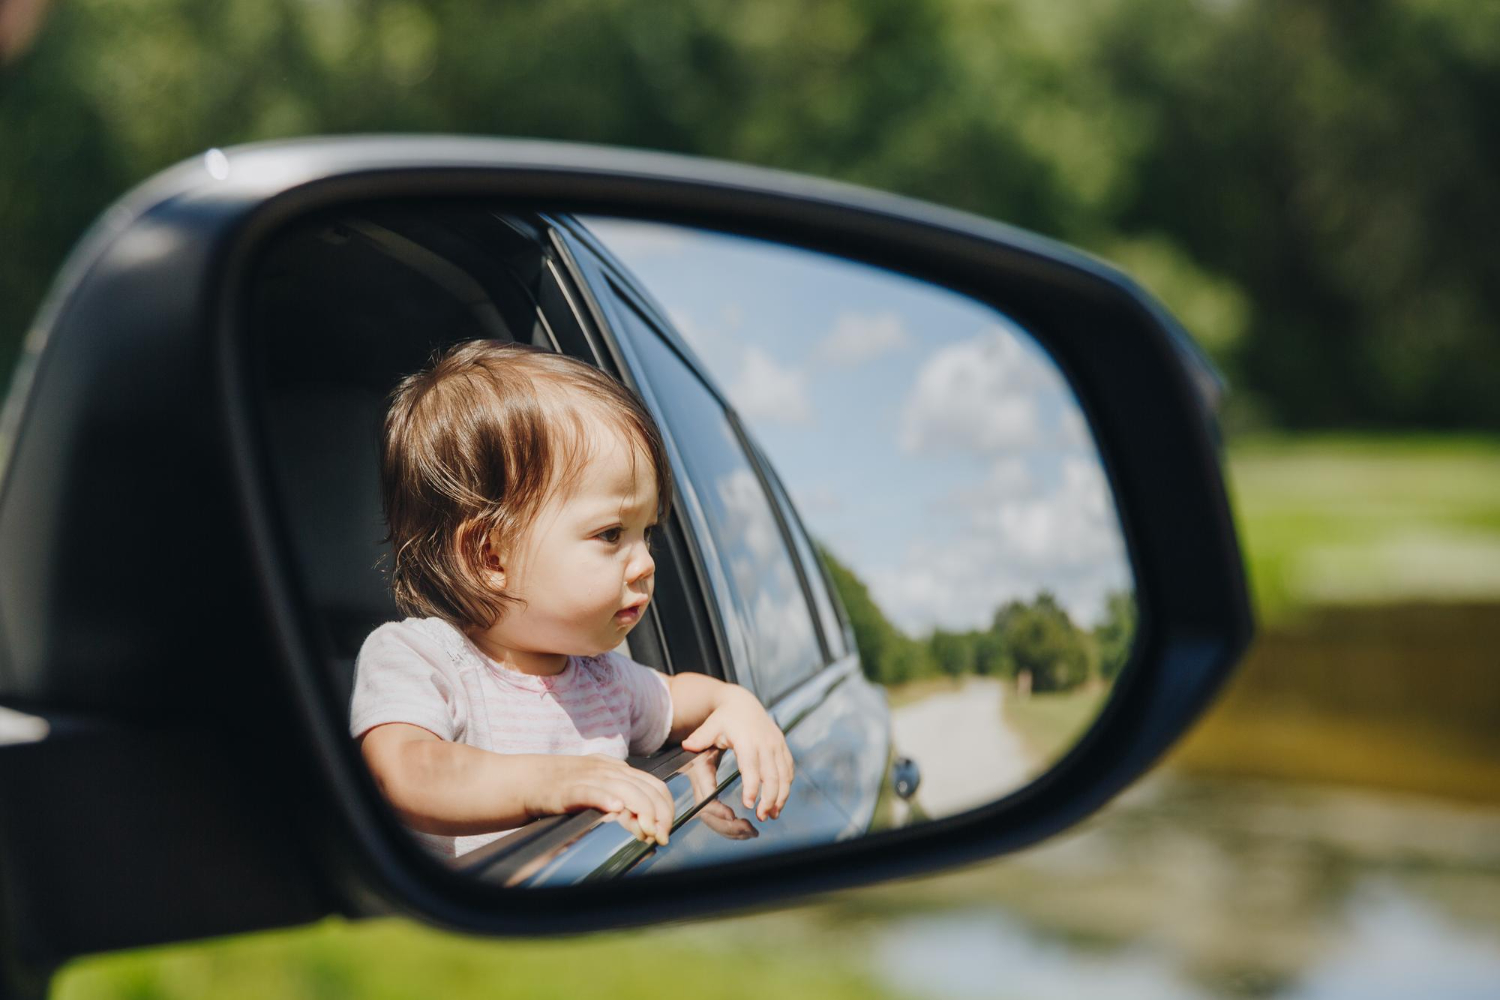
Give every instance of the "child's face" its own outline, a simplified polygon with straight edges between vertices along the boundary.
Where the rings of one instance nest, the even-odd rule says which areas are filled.
[[[504,587],[527,603],[515,605],[485,636],[515,653],[593,655],[616,647],[639,620],[654,591],[654,561],[647,546],[655,523],[658,496],[650,459],[640,446],[618,431],[601,425],[592,427],[589,444],[591,453],[578,479],[576,491],[569,497],[550,496],[516,552],[498,554],[499,571],[490,565],[490,584]],[[635,451],[635,469],[632,475],[630,452]]]

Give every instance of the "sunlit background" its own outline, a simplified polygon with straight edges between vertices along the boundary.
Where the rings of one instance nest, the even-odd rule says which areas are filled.
[[[1262,623],[1259,641],[1219,705],[1160,769],[1074,835],[958,874],[871,888],[759,916],[565,941],[492,942],[444,936],[403,922],[345,923],[78,961],[58,981],[60,997],[307,997],[664,995],[691,981],[720,996],[1451,998],[1494,995],[1500,980],[1500,552],[1500,256],[1493,251],[1500,220],[1500,7],[1489,0],[835,0],[747,5],[570,0],[493,3],[374,0],[80,0],[47,6],[11,1],[0,12],[0,369],[8,369],[62,256],[110,200],[160,168],[213,146],[317,132],[442,131],[566,138],[711,155],[840,178],[964,208],[1066,240],[1118,262],[1167,302],[1222,367],[1233,387],[1225,416],[1228,469]],[[895,620],[914,643],[923,620]]]

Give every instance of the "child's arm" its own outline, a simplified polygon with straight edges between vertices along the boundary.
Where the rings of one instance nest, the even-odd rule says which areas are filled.
[[[779,727],[749,690],[702,674],[684,673],[668,677],[673,713],[670,739],[681,738],[682,748],[697,752],[714,746],[735,751],[743,781],[743,803],[746,808],[756,808],[757,819],[777,818],[787,799],[795,772],[793,758]],[[758,809],[755,804],[757,793],[761,796]]]
[[[499,754],[443,739],[419,726],[389,722],[367,731],[359,741],[364,759],[386,799],[409,826],[425,832],[453,836],[490,832],[517,827],[537,817],[594,808],[611,815],[640,839],[666,844],[674,818],[674,804],[664,782],[621,761],[604,755]]]

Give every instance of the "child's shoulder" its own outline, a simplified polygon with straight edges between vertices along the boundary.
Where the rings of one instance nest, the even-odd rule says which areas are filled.
[[[359,662],[371,662],[396,657],[403,658],[415,655],[434,664],[457,662],[461,655],[462,637],[452,625],[438,618],[421,618],[409,617],[400,621],[385,622],[373,629],[364,641],[358,655]]]

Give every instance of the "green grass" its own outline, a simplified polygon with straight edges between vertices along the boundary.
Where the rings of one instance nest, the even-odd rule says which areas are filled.
[[[817,947],[806,936],[819,931],[759,916],[696,926],[599,935],[575,939],[491,941],[452,935],[394,919],[353,923],[331,919],[306,928],[89,958],[69,964],[54,982],[54,1000],[239,1000],[405,1000],[416,997],[558,1000],[598,996],[618,1000],[659,1000],[692,992],[722,1000],[889,997],[893,995],[836,953],[838,934],[825,932]]]
[[[1016,697],[1013,688],[1007,691],[1003,706],[1006,721],[1028,746],[1033,760],[1043,766],[1059,758],[1076,743],[1096,717],[1110,689],[1105,686],[1087,686],[1069,692],[1033,694],[1025,698]]]
[[[1304,608],[1330,604],[1376,604],[1398,601],[1500,600],[1500,437],[1375,436],[1326,435],[1306,437],[1257,437],[1230,442],[1228,476],[1259,614],[1269,622],[1292,618]]]

